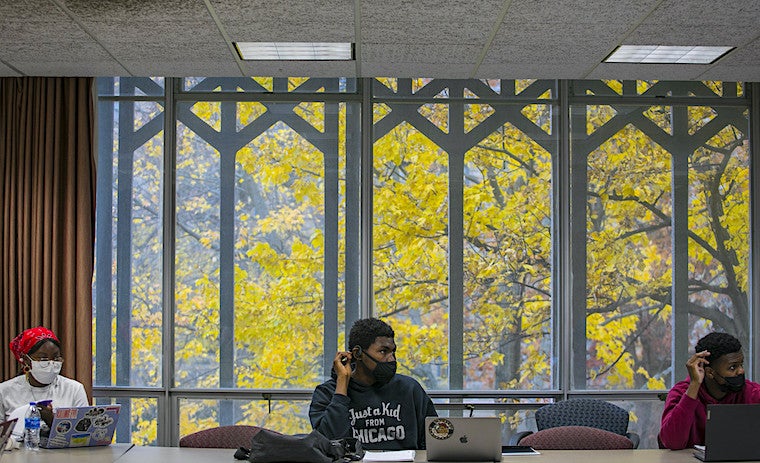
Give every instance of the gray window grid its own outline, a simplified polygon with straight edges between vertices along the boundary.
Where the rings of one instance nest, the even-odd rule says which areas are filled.
[[[757,83],[746,87],[747,96],[739,97],[732,95],[718,99],[710,95],[685,96],[687,92],[675,92],[669,96],[655,95],[655,102],[648,95],[583,95],[577,90],[585,87],[587,82],[549,81],[549,86],[556,98],[534,100],[536,104],[552,104],[557,114],[557,127],[558,139],[548,145],[555,159],[554,174],[555,185],[554,190],[556,197],[568,197],[568,178],[575,184],[583,184],[583,179],[576,174],[569,174],[570,139],[573,125],[570,108],[575,105],[592,104],[616,104],[624,106],[637,105],[647,106],[658,105],[701,105],[719,108],[726,107],[725,113],[732,113],[728,117],[740,117],[742,110],[751,109],[750,134],[756,136],[758,132],[758,108]],[[586,391],[572,387],[581,380],[577,377],[573,379],[567,361],[572,359],[574,364],[583,363],[580,358],[571,359],[570,351],[578,355],[585,355],[584,337],[573,337],[572,333],[582,329],[580,323],[584,322],[583,309],[575,302],[585,297],[585,285],[581,279],[574,279],[572,285],[559,278],[555,284],[555,324],[561,360],[555,367],[560,369],[559,375],[560,383],[558,389],[545,391],[463,391],[452,387],[450,391],[432,391],[431,395],[441,400],[451,399],[450,409],[463,408],[456,403],[469,398],[535,398],[558,399],[576,396],[593,396],[607,398],[641,400],[654,398],[656,392],[632,391]],[[526,103],[526,96],[515,100],[494,96],[473,101],[451,90],[452,88],[463,88],[462,81],[439,81],[450,90],[447,98],[433,100],[430,95],[410,95],[406,98],[398,92],[389,99],[373,96],[368,89],[377,82],[369,79],[363,79],[358,82],[359,91],[355,94],[327,95],[323,94],[311,95],[298,94],[276,95],[256,95],[253,99],[277,101],[362,101],[365,108],[361,115],[362,126],[361,151],[361,158],[355,162],[360,165],[358,171],[367,173],[366,165],[370,163],[371,140],[376,140],[385,129],[383,124],[392,124],[390,119],[373,127],[366,121],[371,120],[371,111],[367,110],[368,104],[381,101],[387,104],[396,104],[393,113],[406,120],[415,118],[417,100],[440,103],[445,101],[454,109],[467,102],[491,102],[498,108],[518,107]],[[290,401],[310,397],[310,391],[228,390],[184,390],[166,385],[167,378],[171,378],[173,347],[171,342],[164,342],[164,386],[157,388],[135,388],[127,386],[99,386],[110,379],[95,377],[95,397],[120,397],[126,400],[130,397],[150,397],[158,399],[159,417],[159,435],[158,440],[159,444],[176,443],[178,439],[176,422],[178,415],[176,408],[178,400],[185,397],[236,398],[268,401],[277,396]],[[176,91],[171,91],[161,98],[141,95],[133,96],[106,96],[99,99],[102,105],[116,100],[124,106],[119,114],[124,117],[121,126],[126,127],[129,123],[129,101],[158,101],[165,106],[164,119],[158,119],[119,140],[120,153],[128,157],[131,153],[130,148],[136,147],[166,126],[173,126],[175,118],[182,117],[174,113],[180,102],[206,98],[217,101],[234,100],[242,95],[198,94],[186,94]],[[570,217],[585,214],[585,188],[575,188],[571,194],[582,195],[569,202],[584,210],[570,209],[567,203],[563,205],[553,201],[555,219],[554,234],[555,246],[559,246],[560,250],[555,257],[555,266],[562,269],[571,266],[584,265],[584,259],[573,256],[575,260],[571,263],[568,244],[581,237],[576,233],[585,233],[585,230],[571,230]],[[368,202],[366,198],[361,205],[363,214],[360,224],[355,225],[361,251],[355,254],[363,257],[355,265],[363,269],[362,280],[355,282],[355,287],[361,288],[360,306],[352,308],[351,313],[354,318],[371,314],[370,284],[366,283],[366,274],[368,254],[366,247],[367,222],[366,213]],[[165,131],[165,155],[164,216],[164,242],[173,242],[173,197],[173,156],[174,144],[172,131]],[[165,254],[164,297],[164,338],[171,340],[172,327],[170,322],[172,315],[172,280],[171,276],[173,257]],[[116,310],[117,330],[121,334],[120,326],[129,326],[128,302],[118,298],[118,293],[128,288],[129,281],[127,277],[119,277],[117,272],[116,282],[117,290]],[[677,314],[675,320],[676,326],[674,340],[674,366],[684,364],[688,347],[687,334],[678,328],[683,322]],[[109,161],[113,144],[106,125],[109,111],[103,111],[99,133],[100,140],[101,166]],[[675,163],[686,157],[675,153],[688,153],[687,135],[682,131],[673,135],[671,139],[661,138],[657,142],[671,145],[670,152],[674,154]],[[438,134],[429,132],[435,141],[449,145],[448,153],[464,153],[471,141],[461,136],[444,139]],[[110,320],[101,320],[107,317],[98,317],[96,346],[110,346]],[[129,349],[120,349],[116,346],[117,375],[129,373]],[[96,307],[106,307],[110,313],[111,288],[95,288]],[[573,161],[577,162],[576,156],[593,148],[594,140],[584,140],[590,148],[583,148],[580,134],[573,134]],[[674,279],[674,305],[685,297],[685,280],[677,275]],[[450,190],[452,218],[458,215],[461,220],[461,214],[453,213],[461,210],[461,190],[457,196],[456,184]],[[676,177],[674,195],[676,204],[684,201],[686,179]],[[461,271],[457,272],[457,262],[461,263],[461,254],[457,260],[457,249],[453,249],[451,264],[452,287],[456,287],[457,275],[461,281]],[[676,233],[685,233],[685,228],[677,225],[686,221],[685,208],[673,207],[682,213],[673,219]],[[452,320],[462,316],[453,309],[462,305],[455,303],[461,295],[452,290]],[[99,185],[109,185],[114,181],[100,168],[98,177]],[[326,341],[333,342],[337,337],[337,326],[329,328],[326,323]],[[129,171],[120,171],[124,176],[118,186],[128,191]],[[453,228],[450,236],[452,245],[456,242],[461,243],[461,221],[459,234]],[[180,85],[179,80],[166,78],[167,88],[176,90]],[[118,204],[118,213],[121,220],[130,213],[129,208]],[[98,208],[99,224],[103,223],[106,208]],[[98,253],[105,252],[111,253],[112,249],[104,249],[108,244],[99,243]],[[162,432],[167,422],[173,431],[169,436]],[[454,178],[459,173],[452,162],[450,177]],[[752,353],[758,352],[755,340],[750,338]],[[756,326],[758,317],[751,317],[748,326]],[[456,346],[452,346],[451,358],[462,358],[456,355]],[[750,272],[754,283],[757,273],[753,267]],[[694,87],[695,83],[683,83],[683,88]],[[674,255],[685,256],[686,252],[675,250]],[[574,268],[572,273],[583,275],[580,268]],[[129,79],[121,79],[121,86],[128,85]],[[116,253],[127,252],[117,245]],[[461,114],[461,111],[451,110],[451,115]],[[750,136],[754,150],[756,137]],[[170,254],[172,246],[165,246],[166,252]],[[755,310],[756,304],[750,304],[752,314]],[[129,346],[128,340],[116,339],[124,341],[123,346]],[[685,260],[674,264],[677,269]],[[751,220],[754,225],[755,214],[751,213]],[[242,99],[250,99],[251,95],[243,95]],[[754,181],[755,174],[753,169],[750,175]],[[96,364],[106,360],[96,358]],[[367,188],[356,184],[355,189]],[[453,364],[452,371],[456,372],[457,367]],[[523,403],[513,408],[525,407]],[[452,329],[453,338],[458,334]],[[599,85],[595,81],[588,86]],[[97,272],[103,272],[104,268],[98,268]],[[750,299],[754,303],[754,291]],[[123,263],[124,257],[116,260]],[[752,181],[754,191],[756,182]],[[128,91],[120,95],[129,95]],[[566,323],[569,319],[574,324]],[[404,110],[406,104],[410,109]]]

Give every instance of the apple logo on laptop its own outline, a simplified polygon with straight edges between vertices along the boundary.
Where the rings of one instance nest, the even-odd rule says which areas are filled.
[[[464,435],[459,439],[461,443],[466,444],[468,443],[468,439],[467,435]]]

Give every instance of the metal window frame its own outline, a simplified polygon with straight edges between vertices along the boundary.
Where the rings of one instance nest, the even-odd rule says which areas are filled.
[[[497,399],[526,400],[538,399],[559,400],[575,397],[633,400],[654,400],[661,394],[657,391],[590,391],[574,389],[573,371],[568,367],[585,355],[584,336],[573,337],[581,328],[582,314],[572,312],[573,302],[586,281],[577,274],[579,255],[572,251],[574,241],[582,238],[572,231],[572,218],[586,208],[571,208],[570,204],[586,204],[583,189],[569,187],[576,180],[570,165],[571,109],[576,104],[620,104],[663,105],[746,106],[750,109],[751,191],[750,218],[750,312],[753,334],[760,330],[760,317],[754,316],[760,304],[760,294],[754,290],[760,282],[760,263],[754,259],[754,250],[760,246],[760,239],[755,232],[760,224],[755,205],[760,189],[757,160],[760,135],[760,83],[746,84],[745,97],[725,98],[665,97],[656,99],[646,96],[617,96],[573,95],[571,81],[559,80],[557,84],[558,131],[560,144],[553,168],[552,209],[555,218],[553,228],[553,279],[555,347],[558,351],[554,374],[558,379],[558,389],[537,391],[472,391],[456,388],[446,391],[431,391],[430,395],[445,409],[462,410],[466,402],[476,399],[495,399],[493,404],[473,404],[478,409],[528,409],[540,406],[537,402],[495,404]],[[164,106],[163,243],[173,243],[176,235],[175,214],[176,104],[181,101],[212,99],[216,101],[351,101],[359,105],[360,139],[354,144],[360,155],[351,160],[351,169],[359,172],[352,184],[355,200],[350,207],[359,211],[347,232],[358,245],[351,266],[359,270],[355,281],[346,285],[355,287],[358,297],[353,308],[346,307],[346,325],[358,318],[372,315],[372,168],[373,126],[372,121],[373,79],[358,79],[355,93],[319,94],[285,93],[281,94],[195,93],[181,91],[181,79],[165,78],[165,96],[113,95],[99,97],[99,102],[157,101]],[[231,388],[203,390],[172,387],[174,370],[174,247],[165,245],[162,265],[163,343],[162,387],[94,386],[93,395],[97,398],[149,398],[158,400],[158,445],[177,445],[179,438],[179,400],[186,398],[198,398],[232,400],[308,400],[312,390],[242,390]],[[107,127],[99,125],[100,167],[110,165],[110,152],[103,153],[104,148],[112,146]],[[461,187],[451,180],[459,174],[451,170],[450,174],[451,216],[462,208]],[[98,317],[96,345],[110,345],[110,321]],[[686,346],[685,335],[674,337],[674,364],[683,359]],[[748,376],[753,378],[760,347],[753,335],[748,351],[752,352]],[[451,285],[461,280],[461,255],[452,265]],[[95,297],[99,304],[110,303],[111,294],[96,287]],[[458,107],[473,99],[436,99]],[[113,182],[101,167],[98,183]],[[338,336],[334,328],[325,337],[326,344]],[[683,291],[683,282],[674,283],[674,293]],[[549,99],[535,99],[534,104],[553,104]],[[451,297],[461,296],[461,286],[450,293]],[[117,363],[128,370],[130,366],[122,357]],[[531,100],[515,99],[514,104],[529,104]],[[98,272],[106,271],[99,267],[111,262],[99,262]],[[98,209],[100,224],[104,218],[102,210]],[[418,104],[419,99],[411,98],[406,102]],[[494,103],[505,104],[505,100],[495,99]],[[683,180],[675,179],[676,189]],[[461,338],[454,329],[451,336]],[[99,246],[99,252],[111,252]],[[682,223],[683,216],[673,219]]]

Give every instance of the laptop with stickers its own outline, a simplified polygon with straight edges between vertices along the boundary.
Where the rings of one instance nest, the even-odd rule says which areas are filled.
[[[760,421],[760,404],[708,404],[707,409],[707,416],[705,430],[705,446],[695,446],[694,456],[703,461],[741,461],[760,460],[760,445],[757,445],[757,425]]]
[[[120,404],[77,407],[61,407],[54,410],[53,420],[50,426],[50,432],[48,436],[41,436],[40,447],[50,449],[76,447],[103,446],[111,444],[121,408]]]
[[[497,417],[428,417],[425,422],[427,461],[438,461],[455,462],[459,461],[480,462],[501,462],[501,420]]]

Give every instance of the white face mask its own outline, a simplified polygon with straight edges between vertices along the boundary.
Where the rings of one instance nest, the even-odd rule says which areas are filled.
[[[39,361],[32,360],[30,373],[40,384],[51,384],[56,378],[60,372],[62,367],[62,362],[49,360]]]

